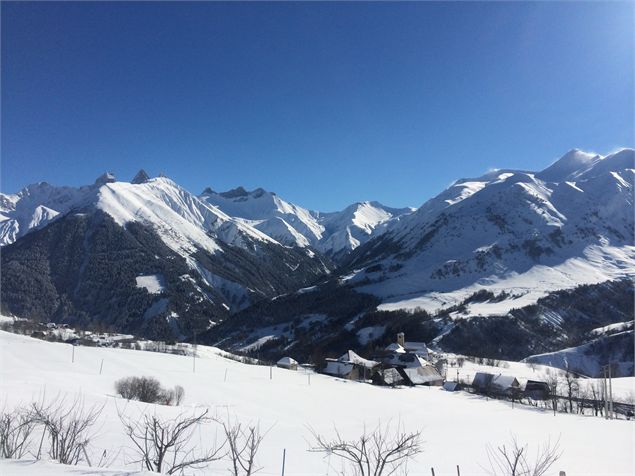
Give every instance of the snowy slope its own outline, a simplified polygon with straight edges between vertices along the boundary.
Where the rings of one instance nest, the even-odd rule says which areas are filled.
[[[509,291],[513,298],[479,310],[484,315],[503,314],[512,308],[531,303],[551,290],[569,288],[582,284],[635,276],[635,250],[633,239],[633,204],[634,150],[625,149],[604,158],[574,150],[542,172],[499,170],[474,179],[461,179],[411,214],[392,224],[384,234],[356,250],[347,266],[356,272],[350,282],[371,281],[359,289],[377,295],[384,301],[386,309],[422,307],[430,311],[456,304],[474,292],[484,288],[498,292]]]
[[[325,226],[325,238],[317,247],[331,256],[350,252],[368,241],[373,237],[379,236],[393,221],[398,221],[401,217],[412,213],[415,209],[407,208],[393,208],[387,207],[376,201],[367,201],[353,204],[339,212],[320,214],[320,222]]]
[[[95,185],[78,188],[53,186],[45,182],[40,182],[26,187],[16,194],[0,194],[0,246],[9,244],[30,231],[44,226],[59,216],[63,215],[73,209],[81,206],[94,195],[99,185]]]
[[[113,467],[130,471],[139,469],[122,431],[117,411],[133,416],[148,411],[167,417],[198,408],[209,408],[211,412],[223,418],[229,415],[244,423],[259,423],[262,430],[267,432],[259,454],[260,475],[280,474],[282,452],[286,449],[286,474],[312,476],[341,473],[342,468],[335,458],[308,452],[309,428],[330,436],[335,425],[345,438],[359,437],[364,428],[373,428],[380,422],[403,426],[406,431],[423,430],[424,450],[408,467],[411,476],[429,475],[433,466],[437,475],[456,475],[456,465],[460,466],[461,474],[486,475],[488,469],[486,445],[497,446],[507,442],[512,434],[529,445],[531,454],[549,438],[560,439],[563,456],[546,476],[556,476],[560,470],[583,476],[630,475],[635,468],[633,423],[624,420],[608,421],[597,417],[552,413],[469,395],[461,392],[453,393],[437,388],[384,388],[312,374],[310,380],[305,373],[274,368],[271,380],[269,367],[242,364],[223,358],[216,349],[201,347],[194,372],[191,357],[119,349],[75,347],[75,362],[71,364],[71,346],[0,332],[0,375],[2,398],[8,408],[29,402],[42,396],[66,395],[68,400],[80,394],[88,405],[105,404],[96,438],[87,449],[92,461],[98,461],[105,449]],[[186,398],[181,408],[125,402],[113,395],[113,385],[117,379],[133,375],[155,376],[166,386],[183,385]],[[27,475],[29,465],[0,460],[0,472],[4,474]],[[211,423],[196,436],[197,445],[213,441],[218,429]],[[227,470],[227,461],[218,461],[204,474],[224,474]],[[93,474],[83,468],[69,468],[67,472],[56,466],[57,474]],[[623,386],[617,378],[615,388],[633,389],[631,378]],[[49,469],[50,462],[33,467]],[[103,372],[98,371],[103,360]]]
[[[179,316],[186,320],[185,312],[197,313],[196,319],[218,322],[229,311],[244,307],[254,300],[273,296],[308,285],[330,270],[312,251],[287,247],[240,219],[231,217],[187,191],[167,177],[150,178],[140,172],[131,183],[118,181],[110,174],[104,174],[92,185],[78,188],[54,187],[44,183],[28,187],[16,195],[2,195],[2,221],[0,227],[5,246],[2,257],[4,265],[2,303],[17,314],[32,312],[39,319],[68,319],[83,315],[93,319],[98,315],[129,324],[135,320],[143,301],[132,299],[135,276],[167,272],[170,284],[161,292],[180,302]],[[173,312],[163,296],[144,313],[144,320]],[[103,314],[107,293],[119,308],[113,306],[111,314]],[[213,315],[208,310],[195,309],[204,300],[218,311]],[[110,260],[110,271],[104,267],[104,259]],[[92,275],[84,272],[92,266]]]
[[[268,192],[260,188],[249,192],[241,187],[226,192],[216,193],[208,187],[200,197],[205,202],[216,207],[231,216],[241,218],[264,233],[283,243],[304,247],[316,244],[322,237],[324,228],[318,221],[314,213],[301,207],[288,202],[282,199],[274,193]]]
[[[400,209],[387,207],[377,202],[361,202],[353,204],[341,211],[329,213],[311,211],[284,200],[274,193],[259,188],[248,192],[242,186],[229,191],[218,193],[209,188],[204,191],[200,198],[231,216],[240,217],[255,228],[283,243],[304,247],[311,246],[328,255],[334,257],[347,253],[381,233],[388,222],[402,215],[411,213],[414,209],[406,208]]]

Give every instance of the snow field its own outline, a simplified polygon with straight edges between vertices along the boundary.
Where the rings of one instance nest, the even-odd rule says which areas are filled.
[[[104,449],[113,457],[112,467],[139,470],[138,466],[130,464],[133,454],[123,432],[117,410],[132,416],[149,410],[167,417],[204,406],[220,417],[230,415],[245,423],[258,423],[267,434],[258,455],[263,475],[279,474],[283,449],[287,450],[286,475],[334,475],[343,468],[336,459],[308,452],[311,427],[321,434],[331,435],[335,425],[346,438],[359,437],[364,427],[372,429],[380,422],[400,425],[407,431],[422,430],[424,452],[409,465],[409,475],[430,475],[430,467],[434,467],[437,475],[455,475],[457,463],[463,474],[478,475],[487,474],[481,465],[487,465],[486,445],[503,445],[514,434],[534,451],[549,438],[559,439],[564,453],[551,474],[564,470],[570,475],[632,475],[635,468],[633,453],[635,423],[631,421],[607,421],[596,417],[558,414],[523,408],[462,393],[450,393],[437,388],[424,387],[389,389],[312,374],[310,378],[303,371],[290,371],[274,368],[270,379],[270,368],[243,364],[223,358],[214,348],[202,348],[193,373],[193,358],[148,352],[105,348],[75,347],[75,362],[71,363],[71,346],[0,332],[0,399],[10,408],[47,396],[67,395],[67,402],[81,395],[87,405],[104,405],[97,434],[89,453],[92,459],[98,459]],[[114,383],[119,377],[132,376],[156,376],[164,386],[183,385],[186,393],[183,405],[179,408],[128,402],[114,396]],[[213,442],[218,435],[218,427],[210,423],[194,436],[198,445]],[[17,470],[24,467],[11,462],[1,462],[0,470],[4,474],[35,474]],[[204,474],[226,474],[226,462],[215,462]],[[98,373],[103,358],[103,374]]]

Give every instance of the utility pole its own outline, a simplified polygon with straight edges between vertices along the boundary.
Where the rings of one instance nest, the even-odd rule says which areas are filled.
[[[195,373],[196,369],[196,360],[197,340],[197,335],[196,330],[194,330],[194,334],[193,351],[193,373]]]

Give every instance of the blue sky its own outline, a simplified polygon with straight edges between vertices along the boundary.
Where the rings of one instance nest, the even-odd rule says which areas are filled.
[[[111,170],[121,179],[129,180],[140,167],[152,174],[163,172],[196,194],[208,185],[218,191],[238,186],[266,188],[308,208],[331,211],[358,200],[378,200],[392,206],[418,206],[457,178],[479,175],[490,168],[541,169],[573,147],[606,153],[618,147],[633,146],[634,65],[633,60],[633,3],[620,3],[306,3],[52,3],[2,3],[2,192],[15,192],[25,184],[43,180],[60,185],[90,184],[103,170]]]

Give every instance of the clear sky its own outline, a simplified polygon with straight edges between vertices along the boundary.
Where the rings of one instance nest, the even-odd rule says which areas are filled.
[[[130,180],[140,167],[154,175],[163,172],[196,194],[207,186],[220,191],[240,185],[250,188],[263,187],[308,208],[331,212],[358,200],[377,200],[392,206],[418,206],[457,178],[480,175],[490,168],[541,169],[573,147],[605,153],[633,144],[634,83],[633,2],[421,3],[102,3],[11,3],[2,1],[2,192],[16,192],[24,185],[43,180],[60,185],[90,184],[102,171],[111,170],[121,179]]]

